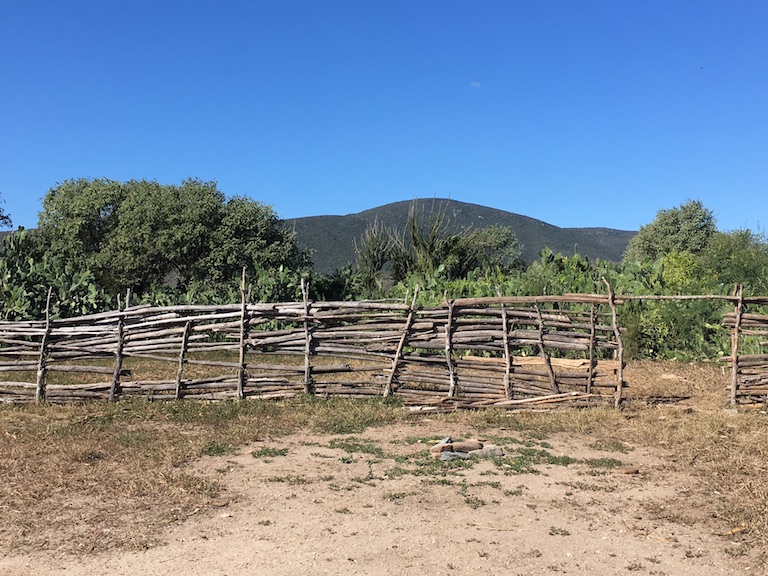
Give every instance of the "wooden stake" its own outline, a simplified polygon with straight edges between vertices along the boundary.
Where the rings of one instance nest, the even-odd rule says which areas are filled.
[[[608,301],[611,311],[611,325],[617,345],[617,358],[618,362],[617,369],[617,385],[614,397],[614,408],[619,408],[621,403],[624,383],[623,376],[623,345],[618,322],[618,315],[614,291],[612,286],[604,276],[602,279],[608,290]]]
[[[189,321],[185,324],[185,328],[182,336],[182,340],[178,362],[175,392],[175,399],[180,401],[183,397],[183,388],[182,384],[183,378],[183,371],[186,360],[186,356],[188,349],[189,336],[192,329],[192,322]]]
[[[313,335],[311,330],[309,321],[310,315],[309,288],[308,284],[303,277],[301,280],[301,288],[304,306],[304,333],[305,339],[304,362],[304,392],[307,394],[314,394],[314,386],[311,361],[312,351],[312,343]]]
[[[120,381],[120,376],[122,369],[124,341],[124,326],[125,320],[121,306],[120,295],[118,295],[118,308],[117,329],[117,341],[115,353],[115,363],[112,381],[109,394],[109,402],[115,402],[119,393]],[[128,295],[126,298],[126,306],[128,297]]]
[[[415,307],[419,290],[418,286],[416,286],[409,311],[407,316],[405,325],[394,356],[392,360],[392,367],[389,374],[383,395],[387,397],[392,395],[392,385],[402,354],[405,343],[407,341],[413,321]]]
[[[38,404],[44,402],[46,397],[46,391],[45,378],[46,372],[47,350],[46,351],[47,342],[51,332],[50,307],[52,292],[52,287],[49,287],[46,304],[46,327],[41,342],[37,374],[35,399]]]
[[[509,343],[509,335],[508,316],[506,308],[503,303],[501,306],[503,333],[503,344],[504,348],[503,352],[505,364],[505,371],[503,379],[503,383],[506,399],[513,399],[514,392],[512,388],[511,375],[512,368],[511,357],[511,353]]]
[[[239,351],[239,361],[237,391],[237,397],[240,401],[245,398],[245,386],[247,379],[246,359],[247,341],[247,310],[246,289],[245,285],[246,277],[246,269],[244,266],[242,270],[241,287],[241,307],[240,328]]]
[[[454,397],[456,394],[456,377],[454,367],[452,347],[453,316],[454,312],[454,300],[447,301],[448,314],[445,329],[445,357],[448,370],[449,386],[448,397]]]
[[[733,293],[737,298],[735,313],[735,321],[732,330],[732,361],[731,365],[732,369],[731,377],[730,402],[732,406],[736,406],[739,386],[739,382],[740,370],[738,353],[742,320],[744,310],[743,289],[743,285],[737,284]]]

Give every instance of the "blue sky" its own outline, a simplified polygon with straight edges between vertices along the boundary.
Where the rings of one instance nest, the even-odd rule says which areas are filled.
[[[170,184],[192,177],[217,181],[224,194],[248,196],[273,207],[281,218],[326,214],[348,214],[403,199],[448,197],[523,214],[563,227],[600,226],[634,230],[653,220],[657,211],[699,198],[716,216],[720,229],[763,229],[768,223],[768,5],[764,0],[635,0],[464,1],[448,0],[270,0],[168,1],[0,0],[0,194],[15,226],[35,227],[46,191],[69,178],[149,179]]]

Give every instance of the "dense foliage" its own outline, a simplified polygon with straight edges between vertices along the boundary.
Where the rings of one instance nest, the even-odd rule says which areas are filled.
[[[178,186],[142,180],[123,183],[103,179],[97,180],[78,179],[67,181],[50,190],[45,197],[38,227],[39,250],[93,272],[99,284],[111,294],[116,295],[130,289],[141,295],[174,287],[178,293],[227,294],[233,282],[238,283],[243,267],[258,275],[283,267],[301,270],[308,266],[308,254],[298,248],[295,234],[283,227],[272,208],[246,198],[236,197],[227,201],[214,182],[187,180]]]
[[[450,230],[442,213],[421,214],[413,209],[403,230],[373,224],[356,243],[357,263],[323,277],[312,272],[307,253],[298,247],[295,236],[269,207],[242,196],[226,199],[214,183],[190,179],[175,187],[146,181],[67,180],[47,193],[36,233],[20,231],[5,237],[0,254],[0,318],[13,320],[42,318],[50,287],[52,316],[70,316],[115,308],[118,296],[132,289],[132,303],[166,304],[239,302],[242,271],[245,267],[252,301],[288,301],[301,299],[301,279],[309,281],[314,299],[343,300],[370,298],[408,299],[419,286],[419,304],[438,305],[446,298],[575,293],[606,293],[608,281],[618,295],[731,294],[735,283],[743,284],[745,295],[768,295],[768,241],[763,234],[749,230],[717,231],[712,213],[696,200],[659,213],[628,246],[623,262],[592,261],[578,254],[566,255],[545,250],[528,265],[521,260],[521,247],[512,229],[496,226],[475,230]],[[713,358],[729,352],[729,336],[722,326],[722,315],[732,306],[720,299],[683,301],[628,300],[620,311],[626,349],[632,357]]]

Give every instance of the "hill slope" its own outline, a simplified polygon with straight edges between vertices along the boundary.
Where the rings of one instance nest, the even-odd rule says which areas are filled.
[[[556,252],[567,254],[579,253],[592,259],[619,261],[630,239],[637,232],[603,228],[560,228],[536,219],[505,211],[474,204],[445,199],[419,199],[392,203],[358,213],[344,216],[315,216],[284,220],[286,225],[295,230],[302,245],[313,250],[313,261],[317,272],[327,274],[344,265],[355,263],[354,241],[359,240],[367,226],[377,221],[387,226],[403,227],[413,203],[421,214],[426,215],[432,210],[445,210],[450,224],[460,229],[481,228],[492,225],[508,226],[514,231],[523,246],[523,257],[529,261],[537,259],[540,251],[547,247]]]

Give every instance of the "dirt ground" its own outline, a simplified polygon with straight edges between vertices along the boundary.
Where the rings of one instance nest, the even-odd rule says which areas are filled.
[[[473,438],[477,433],[461,424],[449,424],[426,417],[413,424],[374,428],[357,435],[318,435],[305,433],[265,440],[226,455],[202,458],[193,465],[198,473],[221,482],[223,489],[214,508],[195,511],[162,531],[156,544],[140,551],[115,550],[95,555],[0,552],[0,573],[7,576],[48,575],[159,575],[432,574],[437,575],[636,574],[663,575],[767,574],[755,550],[741,546],[738,527],[724,524],[717,512],[719,494],[707,493],[684,468],[667,466],[664,453],[637,446],[601,446],[589,438],[557,434],[537,439],[512,430],[486,430],[483,440],[499,443],[507,451],[532,457],[521,470],[489,459],[468,464],[431,461],[426,449],[440,437]]]

